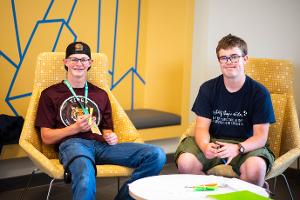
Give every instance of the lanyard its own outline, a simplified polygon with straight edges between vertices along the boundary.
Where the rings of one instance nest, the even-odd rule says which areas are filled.
[[[68,80],[64,80],[63,82],[68,88],[72,94],[75,98],[77,102],[81,107],[84,113],[85,114],[89,114],[87,105],[88,89],[88,85],[86,80],[85,87],[84,97],[85,101],[85,105],[83,106],[80,101],[78,97],[72,87]]]

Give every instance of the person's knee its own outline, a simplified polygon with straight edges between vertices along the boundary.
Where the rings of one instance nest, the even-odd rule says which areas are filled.
[[[250,157],[242,164],[241,169],[241,173],[251,174],[264,173],[266,172],[266,163],[264,159],[260,157]]]
[[[158,165],[163,166],[165,164],[166,160],[166,155],[164,151],[159,147],[155,147],[151,149],[152,153],[152,156],[155,158]]]
[[[177,164],[179,173],[185,173],[183,174],[190,173],[198,173],[202,171],[202,165],[198,159],[192,154],[188,153],[182,153],[177,160]]]
[[[266,171],[266,163],[264,159],[260,157],[250,157],[244,162],[240,168],[241,175],[241,179],[242,179],[255,184],[258,185],[262,185],[265,177]]]
[[[145,149],[144,153],[145,152],[143,156],[149,162],[150,162],[158,168],[162,168],[164,165],[166,161],[166,155],[164,151],[159,147],[151,145],[150,145]]]

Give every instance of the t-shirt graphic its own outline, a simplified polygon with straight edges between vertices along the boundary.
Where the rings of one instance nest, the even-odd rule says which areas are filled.
[[[201,85],[199,92],[192,108],[192,110],[196,115],[210,119],[212,120],[209,128],[209,132],[212,137],[218,138],[235,139],[237,138],[242,139],[246,139],[253,136],[253,125],[257,124],[272,123],[276,120],[275,119],[270,94],[264,86],[247,76],[243,85],[237,92],[230,92],[225,88],[223,75],[210,80]]]
[[[76,122],[78,117],[82,115],[84,115],[84,113],[81,107],[74,96],[70,96],[72,97],[67,98],[62,104],[60,108],[60,116],[61,120],[65,126],[68,126]],[[96,117],[96,122],[97,126],[98,126],[101,120],[101,114],[97,105],[95,102],[88,98],[87,99],[87,106],[89,111],[91,107],[92,109],[93,107],[93,112],[92,116],[95,117]],[[85,100],[84,96],[79,96],[81,95],[77,96],[81,104],[84,105]]]
[[[238,126],[244,126],[245,117],[247,116],[247,111],[245,110],[241,112],[231,112],[226,110],[222,110],[216,109],[217,110],[213,110],[212,119],[212,123],[214,123],[220,125]]]

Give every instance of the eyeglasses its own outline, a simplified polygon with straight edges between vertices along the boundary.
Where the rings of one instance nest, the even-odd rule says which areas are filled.
[[[244,56],[240,56],[240,55],[233,54],[233,55],[228,56],[230,57],[224,56],[218,57],[218,59],[221,64],[224,64],[227,63],[230,59],[231,63],[237,63],[241,57],[245,57]]]
[[[78,64],[76,63],[81,62],[83,64],[87,64],[92,60],[88,58],[81,58],[81,59],[73,57],[71,57],[67,59],[69,61],[71,61],[69,62],[76,64],[74,63]]]

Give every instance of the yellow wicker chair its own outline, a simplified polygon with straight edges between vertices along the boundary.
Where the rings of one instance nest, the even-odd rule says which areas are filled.
[[[283,176],[292,199],[293,199],[288,183],[283,173],[300,155],[300,136],[299,125],[293,92],[293,87],[294,71],[292,63],[286,60],[255,58],[250,58],[245,68],[246,74],[266,86],[271,94],[272,101],[276,118],[276,122],[270,126],[268,140],[270,147],[274,153],[276,158],[271,170],[266,176],[265,180],[275,178],[273,191],[275,194],[276,184],[276,177],[280,175]],[[219,165],[209,170],[207,174],[211,174],[229,177],[238,177],[229,165]],[[180,141],[187,136],[193,136],[194,132],[195,122],[190,125],[190,126],[183,134],[180,139]]]
[[[63,179],[63,174],[64,170],[58,159],[58,155],[54,148],[54,145],[47,145],[43,144],[41,138],[39,130],[35,126],[36,113],[39,99],[42,90],[52,85],[65,79],[66,77],[66,72],[64,68],[63,61],[65,53],[61,52],[48,52],[46,53],[42,53],[38,56],[33,90],[20,139],[19,144],[25,151],[36,166],[40,170],[53,178],[50,184],[47,197],[48,200],[50,193],[52,184],[55,179]],[[107,92],[111,102],[112,110],[112,114],[114,126],[114,130],[119,138],[119,142],[143,142],[140,136],[120,105],[115,98],[109,89],[107,81],[107,75],[108,71],[106,55],[101,53],[93,53],[92,58],[94,61],[91,68],[88,73],[88,81],[103,89]],[[113,165],[97,165],[97,177],[118,177],[118,189],[119,187],[119,178],[122,177],[131,175],[133,169],[121,166]]]

